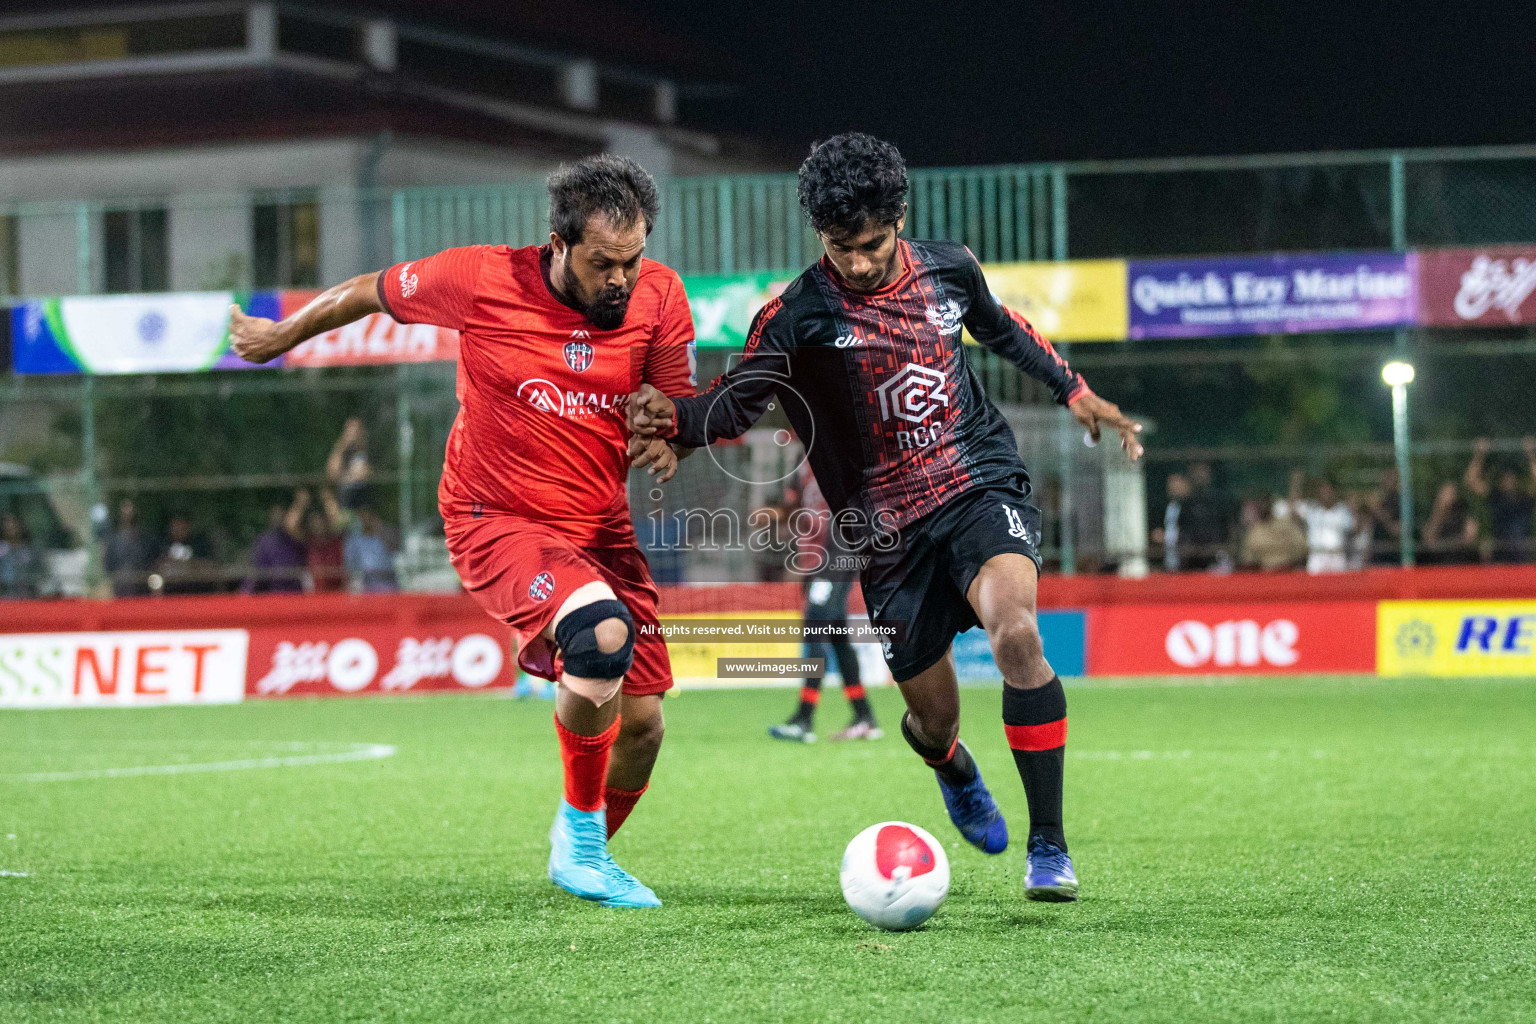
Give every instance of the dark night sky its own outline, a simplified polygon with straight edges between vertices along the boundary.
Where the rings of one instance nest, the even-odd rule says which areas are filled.
[[[582,51],[729,84],[729,94],[684,102],[687,121],[777,143],[789,162],[815,138],[855,127],[889,137],[915,165],[1536,142],[1536,3],[1531,0],[1341,0],[1280,3],[1264,0],[1214,2],[1027,0],[1011,3],[927,0],[312,0],[315,7],[343,6]],[[103,4],[108,0],[0,0],[0,14]]]
[[[771,0],[759,3],[700,3],[695,0],[638,0],[620,5],[701,46],[740,90],[688,109],[713,124],[774,137],[797,153],[814,137],[856,127],[889,137],[918,165],[1009,161],[1536,142],[1536,23],[1529,0],[1487,4],[1442,2],[1282,4],[1242,2],[1098,4],[1052,0],[1000,4]]]

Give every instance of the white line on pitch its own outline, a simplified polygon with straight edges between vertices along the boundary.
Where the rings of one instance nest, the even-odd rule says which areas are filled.
[[[5,870],[0,870],[0,877],[8,877],[25,878],[29,877],[29,873]]]
[[[397,747],[385,744],[362,744],[351,750],[338,752],[200,763],[136,766],[61,772],[42,772],[8,776],[12,780],[24,782],[57,782],[104,778],[114,778],[157,775],[169,775],[303,766],[382,759],[395,755]]]

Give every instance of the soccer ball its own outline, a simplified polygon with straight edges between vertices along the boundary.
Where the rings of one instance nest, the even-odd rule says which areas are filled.
[[[950,879],[948,860],[942,845],[927,831],[910,823],[893,821],[874,824],[857,835],[847,846],[841,865],[840,880],[844,897],[855,914],[882,930],[900,931],[917,927],[933,915],[946,897]]]

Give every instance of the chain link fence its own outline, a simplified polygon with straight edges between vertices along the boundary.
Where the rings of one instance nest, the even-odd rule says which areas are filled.
[[[435,510],[436,479],[455,408],[452,364],[83,378],[9,376],[0,385],[0,501],[44,555],[30,585],[34,592],[108,592],[125,499],[145,537],[141,587],[227,589],[252,585],[257,540],[308,491],[310,513],[339,487],[326,462],[353,416],[366,433],[367,506],[382,519],[404,587],[452,587]],[[1416,506],[1429,518],[1447,481],[1458,485],[1453,513],[1476,521],[1483,557],[1494,527],[1488,496],[1464,486],[1476,437],[1491,436],[1488,476],[1513,473],[1528,487],[1522,437],[1535,434],[1536,331],[1514,327],[1073,345],[1069,356],[1101,392],[1156,423],[1143,478],[1119,479],[1099,461],[1083,466],[1079,433],[1049,408],[1044,390],[988,351],[971,350],[973,366],[990,396],[1009,407],[1047,515],[1047,558],[1067,570],[1112,570],[1140,557],[1157,569],[1170,477],[1208,474],[1238,523],[1245,499],[1286,494],[1293,471],[1304,471],[1309,489],[1331,476],[1362,512],[1384,485],[1392,462],[1390,398],[1377,377],[1382,361],[1405,353],[1420,367],[1411,412]],[[985,262],[1536,242],[1536,146],[1531,148],[913,170],[907,233],[963,241]],[[529,179],[477,188],[380,190],[325,189],[0,207],[0,288],[16,295],[327,286],[348,276],[461,243],[535,244],[548,236],[543,182]],[[793,174],[667,179],[651,252],[687,275],[797,270],[820,255],[817,241],[799,213]],[[658,505],[720,505],[745,513],[783,498],[766,485],[739,482],[785,454],[767,426],[737,449],[690,460],[658,504],[646,479],[631,485],[637,523]],[[678,572],[748,579],[760,570],[750,556],[696,554]],[[197,549],[197,580],[150,571],[176,543]],[[1134,492],[1145,512],[1139,525],[1107,521],[1102,512]],[[726,353],[701,353],[701,384],[723,368]],[[1224,558],[1240,561],[1235,535]]]

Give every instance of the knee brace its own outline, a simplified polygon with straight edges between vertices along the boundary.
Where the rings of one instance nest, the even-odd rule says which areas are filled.
[[[632,664],[635,641],[634,623],[626,605],[616,600],[599,600],[571,610],[556,627],[556,643],[563,656],[565,672],[573,676],[601,680],[617,680],[627,673]],[[605,653],[599,647],[595,631],[596,625],[608,619],[618,619],[625,625],[627,635],[624,644],[613,653]]]

